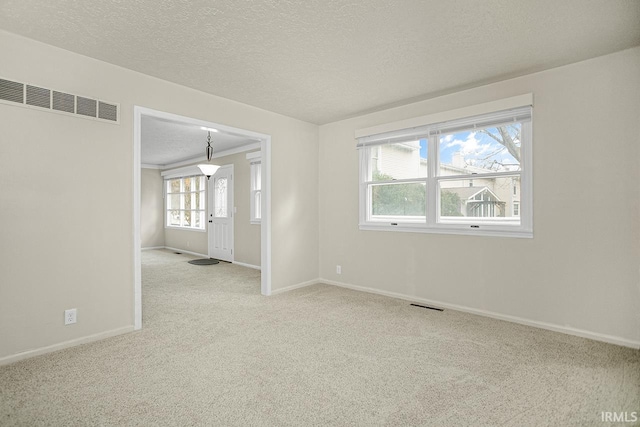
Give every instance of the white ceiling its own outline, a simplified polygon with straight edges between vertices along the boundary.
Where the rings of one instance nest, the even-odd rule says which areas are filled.
[[[199,126],[188,124],[178,121],[174,121],[143,115],[141,122],[141,163],[145,165],[164,166],[195,159],[201,160],[206,158],[207,137],[208,132]],[[252,139],[223,132],[211,132],[211,144],[214,149],[214,155],[228,150],[232,150],[257,144],[258,140]]]
[[[134,1],[74,0],[3,0],[0,4],[0,28],[76,52],[170,81],[317,124],[322,124],[358,114],[578,61],[635,46],[640,44],[640,1],[634,0],[335,0],[142,0]]]

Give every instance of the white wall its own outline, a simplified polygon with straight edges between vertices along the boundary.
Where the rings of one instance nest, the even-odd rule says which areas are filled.
[[[640,345],[640,66],[640,47],[559,68],[321,126],[320,133],[320,275],[327,280],[451,304],[564,328],[573,328],[623,344]],[[534,239],[472,237],[447,235],[363,231],[358,230],[358,160],[353,132],[359,129],[518,95],[530,92],[534,94],[533,130],[534,192]],[[336,275],[336,264],[342,265],[342,275]]]
[[[142,168],[141,173],[141,204],[141,210],[140,214],[141,220],[141,248],[147,248],[160,247],[165,246],[164,225],[164,215],[163,180],[158,169]]]
[[[208,243],[206,231],[184,229],[172,228],[164,228],[165,242],[165,246],[169,248],[177,249],[204,255],[205,257],[208,253]]]
[[[318,278],[318,163],[318,126],[187,88],[4,32],[0,30],[0,77],[120,103],[122,120],[119,125],[3,104],[0,105],[0,179],[2,186],[2,207],[0,217],[0,363],[15,359],[21,353],[132,330],[134,318],[133,251],[133,110],[135,105],[267,134],[272,136],[272,233],[273,239],[272,286],[274,290]],[[63,310],[72,307],[78,308],[78,324],[63,326]]]
[[[256,266],[260,266],[261,262],[261,225],[253,224],[250,223],[251,176],[250,163],[246,158],[246,151],[235,155],[223,157],[222,160],[215,159],[218,164],[234,164],[234,203],[236,210],[234,214],[234,261]]]

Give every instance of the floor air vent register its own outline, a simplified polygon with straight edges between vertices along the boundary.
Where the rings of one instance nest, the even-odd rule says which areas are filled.
[[[440,312],[444,311],[443,309],[435,307],[423,305],[411,303],[410,306],[418,307],[431,310],[440,311]]]
[[[85,118],[89,118],[112,123],[119,123],[119,104],[67,93],[19,82],[3,79],[0,78],[0,103],[29,107],[56,112],[69,114]]]

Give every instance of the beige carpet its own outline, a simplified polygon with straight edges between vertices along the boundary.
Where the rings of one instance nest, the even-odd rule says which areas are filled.
[[[300,426],[312,425],[409,426],[492,425],[524,426],[603,425],[601,411],[640,411],[640,352],[570,336],[448,310],[439,312],[413,307],[404,301],[318,284],[274,297],[260,296],[258,271],[232,265],[193,266],[185,262],[193,257],[162,251],[143,252],[143,295],[144,327],[142,331],[41,356],[0,368],[0,426],[171,425]]]

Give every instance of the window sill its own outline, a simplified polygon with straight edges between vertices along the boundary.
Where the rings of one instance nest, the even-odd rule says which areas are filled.
[[[499,228],[488,226],[480,226],[480,228],[473,228],[469,225],[460,225],[455,227],[449,226],[425,227],[424,226],[418,227],[407,224],[400,224],[396,226],[392,226],[387,224],[372,224],[360,224],[359,229],[365,231],[380,231],[403,232],[417,233],[438,234],[446,234],[476,236],[501,237],[522,238],[533,238],[533,232],[530,230],[525,230],[520,228],[516,229],[504,227]]]
[[[186,227],[166,226],[165,225],[165,229],[168,229],[182,231],[188,231],[205,233],[207,232],[206,228],[204,229],[192,228]]]

